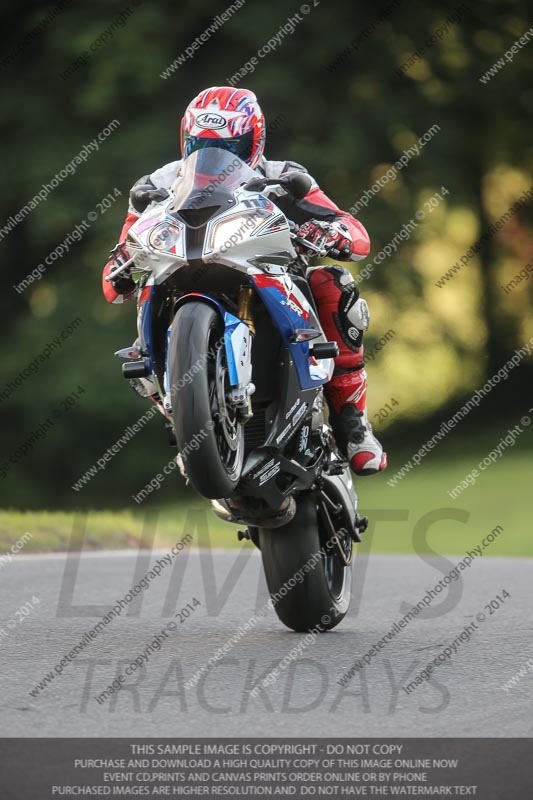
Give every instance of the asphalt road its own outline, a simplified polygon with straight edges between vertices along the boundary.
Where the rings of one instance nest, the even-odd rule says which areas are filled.
[[[120,618],[114,620],[35,699],[28,693],[133,584],[138,553],[85,554],[80,559],[64,556],[18,556],[0,570],[0,671],[3,691],[0,718],[0,736],[329,736],[532,736],[533,728],[531,704],[533,673],[529,673],[507,692],[502,687],[533,655],[531,636],[533,560],[480,558],[463,574],[463,581],[436,598],[436,617],[417,617],[343,688],[336,681],[406,612],[401,603],[415,604],[457,560],[432,565],[418,557],[370,555],[356,558],[354,596],[350,614],[337,629],[321,636],[284,669],[274,683],[252,698],[249,690],[305,637],[286,630],[270,610],[192,689],[183,685],[267,599],[259,554],[249,551],[191,551],[178,556]],[[122,689],[101,705],[94,700],[154,638],[175,613],[189,603],[194,608],[138,674],[128,678]],[[487,616],[469,640],[433,676],[409,695],[401,688],[482,612]],[[505,589],[511,596],[492,614],[484,606]],[[146,562],[137,565],[141,576],[149,568]],[[162,553],[142,556],[155,561]],[[29,613],[24,618],[20,609],[24,604]]]

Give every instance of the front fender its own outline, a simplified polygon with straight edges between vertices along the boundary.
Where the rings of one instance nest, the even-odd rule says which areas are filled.
[[[235,387],[245,387],[250,383],[252,370],[251,361],[251,331],[247,324],[226,310],[220,302],[206,294],[200,293],[190,293],[178,299],[174,306],[174,312],[184,305],[189,302],[204,302],[210,305],[219,312],[224,325],[224,340],[230,384]],[[167,344],[169,339],[171,325],[167,332]],[[168,363],[167,365],[167,377],[169,374]]]

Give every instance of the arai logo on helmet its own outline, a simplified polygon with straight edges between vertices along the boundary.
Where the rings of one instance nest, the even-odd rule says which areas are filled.
[[[206,129],[220,129],[225,127],[227,123],[226,119],[218,114],[209,112],[199,115],[196,119],[196,124],[200,127]]]

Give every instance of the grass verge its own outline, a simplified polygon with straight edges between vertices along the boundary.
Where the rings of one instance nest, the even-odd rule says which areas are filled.
[[[388,486],[387,481],[404,462],[398,454],[385,474],[355,481],[360,498],[360,512],[369,516],[372,524],[367,534],[368,546],[372,552],[391,553],[435,552],[446,554],[461,554],[475,546],[499,524],[505,530],[491,546],[486,555],[499,556],[533,556],[533,540],[528,509],[531,491],[529,474],[531,458],[526,450],[509,451],[454,500],[448,494],[488,451],[481,447],[475,455],[470,449],[463,454],[431,456],[395,486]],[[166,547],[188,532],[195,534],[195,544],[206,547],[241,547],[236,535],[238,527],[221,521],[210,512],[209,504],[192,493],[190,503],[157,508],[144,506],[122,511],[91,511],[84,514],[68,512],[0,510],[0,551],[5,552],[27,531],[33,535],[22,552],[65,551],[75,530],[85,529],[84,549],[117,549],[146,546]]]

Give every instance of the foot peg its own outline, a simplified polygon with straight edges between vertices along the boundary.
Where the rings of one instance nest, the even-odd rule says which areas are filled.
[[[341,475],[343,474],[348,465],[348,461],[331,461],[325,470],[325,473],[330,476]]]
[[[369,521],[367,516],[361,517],[357,514],[354,525],[354,530],[352,533],[352,537],[356,543],[360,543],[362,540],[362,535],[368,527]]]

